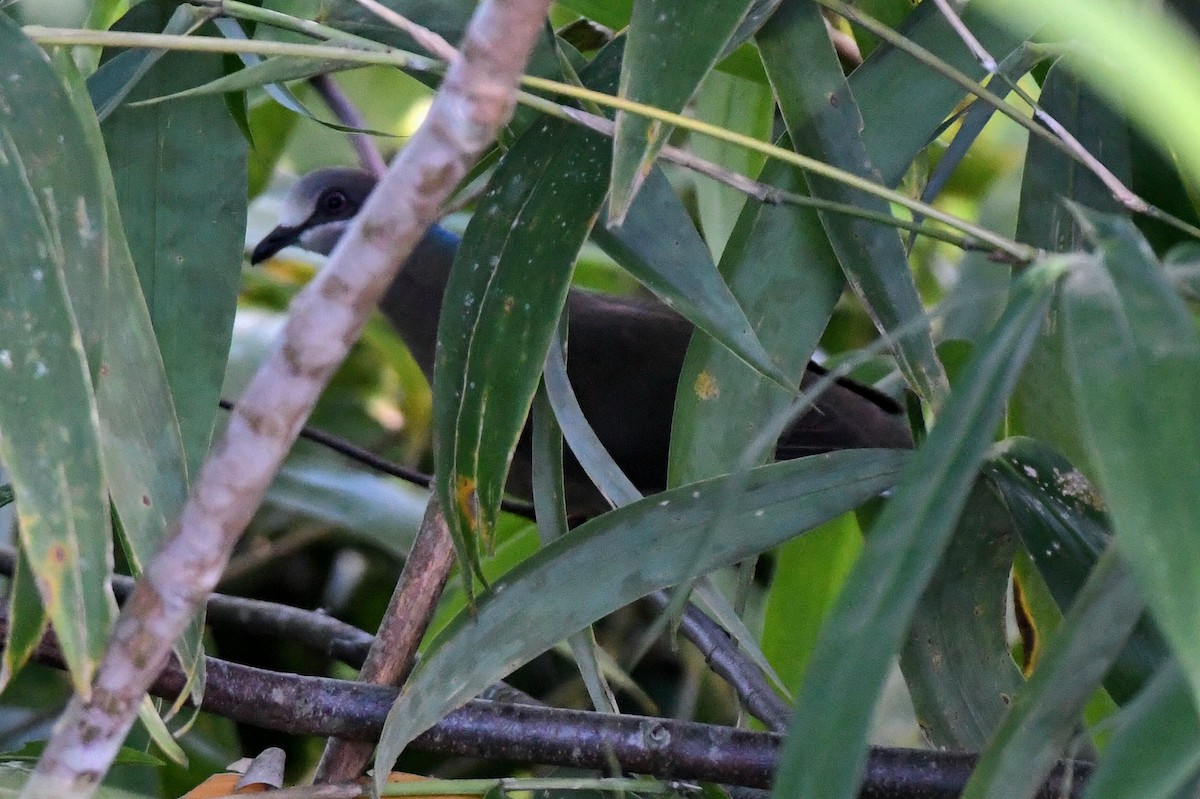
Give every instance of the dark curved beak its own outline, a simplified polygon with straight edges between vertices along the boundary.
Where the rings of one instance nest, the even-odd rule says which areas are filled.
[[[250,256],[250,264],[256,265],[268,259],[286,247],[298,242],[302,230],[300,226],[290,227],[281,225],[275,228],[256,245]]]

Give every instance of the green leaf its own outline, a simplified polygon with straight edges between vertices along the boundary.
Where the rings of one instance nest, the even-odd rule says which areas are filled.
[[[21,544],[28,556],[47,613],[56,630],[77,691],[87,694],[110,617],[107,577],[112,567],[109,507],[102,476],[96,402],[90,379],[99,366],[99,344],[107,291],[107,247],[104,200],[96,169],[77,115],[42,51],[25,37],[10,17],[0,14],[0,49],[6,54],[8,76],[0,84],[0,224],[0,392],[0,456],[10,473],[16,498]]]
[[[1004,406],[1066,263],[1057,259],[1030,269],[1017,285],[1005,313],[987,340],[978,347],[924,442],[906,466],[901,481],[872,528],[866,544],[818,638],[791,730],[783,749],[775,789],[777,795],[838,799],[854,796],[867,753],[866,739],[872,708],[920,598],[945,549],[1004,410]]]
[[[180,430],[173,399],[138,276],[120,222],[113,177],[106,156],[101,129],[79,75],[66,60],[60,60],[98,170],[106,211],[109,276],[102,365],[95,380],[106,481],[118,512],[131,563],[138,572],[165,538],[168,530],[176,522],[187,495],[187,475]]]
[[[802,375],[846,282],[815,211],[797,206],[770,206],[754,202],[745,205],[728,243],[720,267],[733,295],[754,322],[754,331],[778,369],[787,375]],[[736,463],[763,425],[791,403],[793,395],[755,372],[729,350],[707,335],[696,334],[692,338],[677,390],[672,436],[669,483],[675,485],[724,473]],[[763,181],[787,191],[806,193],[803,176],[796,170],[778,162],[769,162],[761,177]]]
[[[925,148],[964,96],[963,88],[895,47],[884,46],[876,49],[849,78],[849,85],[860,107],[864,124],[861,129],[864,144],[885,185],[896,186],[908,171],[916,154]],[[909,14],[900,30],[912,41],[930,51],[961,72],[975,78],[984,78],[984,70],[936,5],[921,3]],[[1008,27],[997,24],[979,12],[975,4],[969,4],[963,15],[963,22],[996,59],[1003,59],[1037,30],[1038,24],[1032,20],[1015,21]]]
[[[1006,618],[1008,585],[1016,544],[1016,533],[1013,522],[993,488],[980,479],[970,493],[948,547],[917,608],[900,661],[920,726],[935,747],[977,752],[987,744],[1009,707],[1012,698],[1023,684],[1023,678],[1010,653],[1007,640]]]
[[[385,131],[355,127],[319,118],[305,106],[288,90],[278,85],[285,81],[298,80],[364,66],[358,63],[326,59],[322,60],[289,56],[279,56],[253,62],[244,68],[197,86],[136,102],[138,107],[145,107],[178,100],[226,94],[230,92],[240,92],[263,87],[277,103],[293,112],[334,130],[350,133],[362,133],[374,136],[393,138],[396,134]]]
[[[561,336],[556,335],[545,362],[543,382],[547,400],[562,433],[585,472],[609,503],[616,507],[630,504],[642,498],[642,494],[605,449],[598,436],[586,419],[568,377]]]
[[[150,69],[167,51],[163,49],[145,49],[133,48],[117,54],[107,59],[87,80],[88,92],[97,117],[103,121],[126,99],[131,91]],[[168,35],[185,35],[196,23],[195,7],[181,5],[175,9],[161,31]]]
[[[471,541],[494,524],[508,463],[525,420],[566,294],[572,265],[607,190],[609,146],[603,136],[553,120],[531,129],[507,152],[469,226],[448,285],[445,306],[459,311],[442,315],[434,383],[438,489],[462,557],[473,563]],[[774,367],[709,258],[708,251],[666,179],[655,170],[622,228],[593,232],[622,263],[668,303],[761,370],[786,383],[786,378]],[[587,85],[603,87],[614,82],[622,43],[618,39],[583,72]]]
[[[862,548],[861,530],[853,514],[844,514],[779,547],[775,555],[775,571],[767,596],[763,622],[762,651],[793,695],[798,694],[820,628]]]
[[[914,7],[910,0],[861,0],[856,5],[863,11],[876,20],[895,28],[899,27],[906,17],[913,13]],[[863,56],[868,58],[883,42],[866,30],[854,28],[854,35]]]
[[[627,34],[628,40],[621,76],[619,95],[623,98],[678,114],[697,91],[704,77],[718,61],[751,7],[753,0],[694,0],[686,4],[672,0],[636,0]],[[621,225],[636,195],[672,129],[660,122],[622,110],[617,113],[613,149],[610,213],[612,224]],[[704,25],[696,25],[696,19],[704,19]]]
[[[1064,199],[1095,210],[1120,211],[1120,207],[1092,172],[1039,137],[1030,137],[1023,173],[1017,231],[1018,240],[1051,251],[1083,250],[1088,243]],[[1093,473],[1081,436],[1079,420],[1070,396],[1060,325],[1048,326],[1031,355],[1031,364],[1018,387],[1014,404],[1014,426],[1016,431],[1051,443],[1087,472]],[[1065,126],[1089,152],[1094,154],[1128,185],[1130,169],[1128,124],[1091,92],[1063,59],[1054,64],[1045,77],[1039,101],[1045,111]]]
[[[1140,799],[1167,799],[1194,794],[1194,790],[1184,794],[1184,790],[1194,783],[1200,770],[1200,719],[1197,715],[1189,683],[1178,662],[1173,660],[1163,667],[1137,696],[1121,711],[1116,728],[1087,784],[1085,799],[1124,799],[1131,796]]]
[[[1044,41],[1069,40],[1082,76],[1096,92],[1128,107],[1130,120],[1176,160],[1187,181],[1200,182],[1200,141],[1194,133],[1200,126],[1200,77],[1194,67],[1200,59],[1200,42],[1170,9],[1155,8],[1133,15],[1122,2],[1083,0],[1061,0],[1050,5],[1038,0],[985,0],[971,5],[980,12],[990,15],[1012,29],[1042,28],[1039,35]]]
[[[435,373],[433,382],[436,486],[463,568],[464,585],[470,595],[470,575],[478,569],[477,540],[488,542],[497,516],[509,463],[526,419],[557,321],[566,299],[574,259],[593,224],[607,188],[607,143],[597,133],[550,119],[535,126],[518,139],[497,168],[458,249],[439,326]],[[615,85],[623,43],[619,39],[600,53],[582,73],[586,84],[604,89]],[[561,178],[569,170],[574,179]]]
[[[1075,732],[1081,712],[1141,614],[1143,604],[1132,574],[1113,548],[1103,555],[1081,593],[986,751],[982,755],[963,794],[963,799],[1017,799],[1033,797]]]
[[[554,329],[567,295],[573,262],[593,222],[605,190],[606,176],[594,170],[580,170],[575,180],[564,180],[561,175],[582,161],[604,157],[604,140],[582,129],[552,122],[534,128],[514,145],[496,171],[489,190],[482,197],[457,254],[440,323],[434,383],[435,469],[438,492],[463,563],[474,565],[476,536],[488,540],[495,523],[509,462],[528,413]]]
[[[592,231],[593,239],[615,260],[668,306],[683,315],[698,328],[716,339],[755,370],[783,386],[794,387],[789,376],[778,367],[757,337],[745,314],[713,263],[707,247],[661,168],[653,167],[623,224],[618,229],[599,224]]]
[[[705,122],[764,141],[770,141],[775,107],[769,86],[718,72],[709,72],[694,102],[696,116]],[[744,194],[715,180],[700,176],[695,179],[696,202],[699,224],[714,261],[718,261],[743,207],[749,202]],[[764,156],[740,146],[700,134],[690,134],[690,148],[697,156],[742,175],[754,176],[763,168]]]
[[[759,32],[757,42],[796,150],[878,183],[882,181],[859,134],[864,123],[830,42],[819,7],[810,3],[786,4]],[[937,406],[947,388],[946,377],[935,351],[930,330],[908,264],[898,230],[855,217],[824,212],[819,215],[847,279],[881,333],[893,337],[893,348],[899,365],[910,385],[927,401]],[[846,203],[884,214],[891,212],[886,202],[835,182],[808,176],[809,189],[814,197]]]
[[[1059,610],[1066,614],[1112,537],[1111,527],[1099,491],[1070,463],[1045,443],[1032,439],[1020,437],[1007,439],[999,446],[986,467],[986,473],[1001,493],[1026,550]],[[1168,655],[1165,643],[1148,618],[1144,618],[1135,629],[1126,646],[1105,679],[1105,687],[1117,702],[1124,703],[1133,697]]]
[[[208,450],[230,339],[245,244],[246,200],[246,144],[220,97],[206,97],[141,108],[119,108],[108,117],[102,127],[115,182],[121,217],[176,406],[189,474],[195,474]],[[128,97],[138,99],[161,95],[224,74],[219,56],[178,52],[165,55],[148,71]],[[175,4],[159,0],[139,4],[116,26],[123,30],[158,31],[166,24]]]
[[[1145,591],[1147,603],[1196,691],[1200,695],[1200,649],[1194,632],[1200,624],[1200,541],[1193,532],[1200,515],[1200,462],[1194,455],[1200,451],[1200,397],[1194,389],[1200,381],[1200,344],[1190,314],[1171,287],[1138,231],[1122,218],[1087,215],[1100,260],[1090,260],[1066,281],[1062,309],[1068,372],[1085,439],[1121,547]]]
[[[463,612],[435,639],[390,711],[376,758],[376,774],[386,774],[405,744],[444,715],[517,666],[600,617],[651,591],[681,582],[762,551],[864,502],[890,484],[905,453],[855,449],[794,460],[667,491],[598,517],[551,543],[480,595],[474,613]]]
[[[1200,242],[1188,241],[1174,247],[1164,255],[1163,263],[1168,278],[1175,289],[1183,298],[1194,303],[1200,301]]]
[[[8,603],[8,628],[0,668],[0,693],[8,685],[29,659],[46,630],[47,620],[34,578],[34,573],[24,549],[18,547],[15,569],[11,581]]]
[[[127,561],[137,576],[174,527],[187,497],[188,476],[179,422],[152,323],[121,223],[113,177],[108,163],[101,128],[80,75],[63,55],[58,61],[79,116],[98,173],[104,197],[109,270],[109,290],[106,296],[103,361],[93,381],[99,413],[101,453],[105,480],[120,523],[117,527]],[[203,611],[199,612],[177,647],[178,658],[190,675],[196,676],[195,698],[203,693]],[[177,746],[154,716],[142,711],[152,734],[165,750]]]
[[[1048,250],[1063,252],[1085,248],[1087,243],[1075,216],[1062,200],[1067,199],[1093,210],[1116,213],[1122,209],[1093,171],[1041,138],[1031,136],[1027,150],[1021,190],[1021,207],[1017,232],[1018,240]],[[1042,109],[1060,123],[1076,137],[1084,149],[1093,154],[1121,180],[1128,183],[1131,169],[1127,123],[1093,93],[1072,68],[1069,60],[1065,58],[1054,63],[1045,77],[1039,99]]]
[[[568,533],[569,525],[565,503],[565,482],[563,474],[563,436],[546,390],[546,376],[535,397],[533,413],[533,493],[539,537],[544,546]],[[614,695],[605,679],[594,631],[590,627],[568,636],[568,644],[594,708],[598,711],[612,713],[618,712]],[[547,375],[551,372],[549,364],[555,360],[554,352],[560,349],[557,335],[548,360]],[[560,366],[565,380],[565,362]]]

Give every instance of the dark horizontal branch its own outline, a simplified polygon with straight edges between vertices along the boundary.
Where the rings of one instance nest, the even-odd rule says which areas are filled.
[[[691,602],[685,606],[680,622],[680,629],[700,652],[711,669],[731,686],[746,710],[773,732],[782,732],[787,729],[791,716],[791,709],[772,688],[766,675],[758,665],[740,649],[729,633]],[[669,606],[670,599],[666,591],[657,591],[646,598],[662,612]]]
[[[783,736],[720,726],[648,717],[617,715],[475,700],[452,713],[413,742],[412,748],[430,753],[591,769],[608,770],[615,759],[626,770],[674,780],[705,781],[755,788],[770,787]],[[207,686],[201,709],[236,721],[291,734],[376,740],[398,689],[334,679],[277,673],[207,657]],[[871,752],[860,797],[872,799],[950,799],[960,794],[976,761],[974,754],[875,747]],[[1080,795],[1092,765],[1080,762],[1061,762],[1037,795],[1043,799]],[[185,676],[173,662],[150,687],[153,694],[173,698],[185,689]],[[39,662],[62,666],[61,652],[49,635],[33,654]],[[0,617],[0,635],[7,635],[7,616]]]
[[[378,455],[347,440],[321,429],[305,425],[301,429],[298,437],[325,447],[349,459],[372,469],[425,489],[430,489],[434,479],[420,470],[407,467]],[[532,503],[522,500],[505,497],[501,501],[501,509],[527,519],[533,520]],[[218,404],[221,409],[228,411],[232,410],[235,403],[226,399],[220,399]]]
[[[356,668],[361,668],[373,640],[371,634],[326,614],[265,601],[214,593],[208,598],[206,621],[213,626],[252,630],[256,635],[283,638],[303,644],[312,650]],[[716,674],[728,682],[750,713],[775,732],[786,729],[791,710],[775,693],[761,669],[742,652],[726,632],[695,606],[689,602],[680,621],[681,632],[697,647]],[[499,682],[489,690],[523,704],[540,704],[528,696]],[[12,548],[0,546],[0,575],[12,576],[17,559]],[[133,578],[113,574],[112,583],[116,598],[122,602],[132,589]],[[649,598],[660,609],[667,607],[666,593],[657,592]]]
[[[296,608],[276,603],[221,594],[211,594],[207,602],[207,622],[217,627],[222,626],[253,630],[256,634],[289,639],[300,643],[317,652],[356,668],[360,668],[373,639],[372,635],[352,625],[324,613]],[[121,575],[113,575],[111,579],[114,593],[118,601],[123,602],[133,587],[134,579]],[[0,546],[0,575],[12,577],[15,566],[15,552],[9,547]]]

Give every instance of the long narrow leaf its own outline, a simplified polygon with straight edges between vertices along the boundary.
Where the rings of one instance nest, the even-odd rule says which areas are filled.
[[[38,47],[24,37],[10,16],[0,14],[0,45],[9,66],[0,87],[0,347],[0,456],[10,473],[16,497],[21,540],[64,653],[76,690],[86,696],[111,614],[107,579],[112,567],[109,510],[100,461],[98,415],[91,380],[99,365],[100,334],[107,289],[107,258],[105,212],[101,188],[81,124],[57,76]]]
[[[1200,770],[1200,719],[1197,715],[1188,680],[1176,661],[1172,661],[1159,671],[1138,696],[1124,708],[1118,720],[1118,726],[1105,749],[1104,756],[1089,780],[1085,795],[1086,799],[1176,799],[1195,780]]]
[[[813,3],[788,3],[760,30],[757,41],[795,149],[878,183],[880,176],[872,165],[860,133],[864,124],[828,37],[820,9]],[[929,326],[922,323],[924,314],[898,230],[848,216],[824,213],[820,217],[849,284],[861,299],[881,334],[894,336],[893,348],[904,377],[929,403],[938,404],[947,388],[945,372],[935,351]],[[809,187],[813,196],[850,204],[888,214],[888,204],[843,185],[809,176]]]
[[[984,747],[1004,717],[1012,698],[1024,681],[1010,653],[1007,640],[1006,617],[1009,578],[1017,542],[1013,522],[993,488],[981,479],[971,492],[943,560],[922,597],[902,651],[900,662],[919,722],[927,738],[936,746],[975,752]]]
[[[752,202],[744,208],[727,244],[720,270],[738,302],[753,321],[755,332],[775,364],[788,376],[802,375],[846,282],[815,211],[795,206],[767,206]],[[679,382],[672,436],[669,482],[679,484],[727,472],[765,422],[784,409],[793,397],[773,382],[751,371],[743,361],[706,334],[693,336]],[[803,176],[796,170],[774,161],[765,167],[761,180],[789,191],[806,192]]]
[[[1084,706],[1128,637],[1144,607],[1134,577],[1113,548],[1104,554],[1028,683],[1018,696],[1005,721],[982,756],[963,795],[963,799],[1020,799],[1033,796],[1074,734]]]
[[[1000,491],[1025,548],[1060,612],[1066,614],[1101,556],[1112,540],[1112,528],[1098,490],[1074,467],[1044,442],[1017,436],[1002,443],[984,471]],[[1123,704],[1136,694],[1169,654],[1165,642],[1148,618],[1144,618],[1130,635],[1129,642],[1105,677],[1105,687],[1116,702]]]
[[[866,735],[875,701],[923,590],[936,568],[1003,412],[1006,401],[1047,308],[1055,286],[1068,263],[1056,259],[1029,270],[1017,286],[1005,314],[971,359],[927,439],[906,467],[900,484],[877,520],[835,606],[822,629],[808,670],[793,726],[783,750],[775,790],[777,796],[803,796],[807,799],[848,799],[855,794],[867,753]]]
[[[207,452],[228,351],[245,244],[247,145],[220,97],[205,97],[142,108],[123,107],[113,112],[102,125],[122,219],[175,403],[190,475],[195,473]],[[129,95],[131,100],[157,96],[223,74],[221,58],[205,54],[171,53],[158,60]],[[169,20],[175,4],[158,1],[139,4],[117,24],[124,30],[159,31]]]
[[[866,148],[886,185],[896,186],[909,169],[915,156],[928,145],[945,119],[963,99],[963,89],[951,80],[935,73],[906,53],[890,46],[880,46],[848,79],[863,116],[862,134]],[[936,5],[921,3],[909,14],[900,30],[913,41],[936,55],[956,69],[974,77],[983,78],[984,70]],[[962,18],[975,36],[994,57],[1002,59],[1038,29],[1034,20],[1013,21],[1007,28],[980,14],[975,4],[969,4]],[[873,16],[880,17],[875,11],[868,9]]]
[[[629,30],[627,47],[621,75],[620,95],[624,98],[678,113],[697,91],[703,78],[718,61],[754,0],[693,0],[685,4],[670,0],[635,0]],[[610,213],[614,224],[621,225],[634,198],[671,130],[659,122],[620,110],[617,115],[613,147],[612,191]],[[705,20],[703,25],[694,24],[698,18]]]
[[[1067,281],[1062,307],[1068,371],[1088,450],[1113,522],[1118,541],[1145,590],[1147,603],[1192,683],[1193,691],[1200,697],[1200,645],[1194,632],[1200,627],[1200,539],[1194,533],[1200,514],[1200,460],[1196,456],[1200,449],[1200,343],[1190,314],[1163,274],[1137,229],[1125,219],[1088,215],[1101,263],[1090,262]]]
[[[575,529],[518,566],[480,596],[474,613],[462,612],[434,641],[389,713],[376,758],[377,773],[386,773],[406,744],[441,717],[508,672],[589,623],[645,594],[746,558],[862,503],[890,484],[905,454],[891,451],[854,450],[794,460],[683,487],[650,497],[602,516]],[[724,523],[714,532],[710,520],[719,517]]]
[[[113,176],[108,163],[101,128],[82,80],[65,58],[58,59],[80,117],[103,192],[106,213],[109,290],[106,296],[103,360],[94,383],[99,414],[101,453],[105,479],[120,522],[119,531],[127,560],[136,575],[171,532],[187,497],[188,475],[180,427],[157,340],[121,222]],[[196,698],[202,694],[203,678],[202,637],[204,616],[200,613],[177,650],[184,667],[198,678]],[[168,736],[158,738],[168,746],[175,746]]]

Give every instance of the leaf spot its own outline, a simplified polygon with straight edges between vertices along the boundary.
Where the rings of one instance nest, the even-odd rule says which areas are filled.
[[[694,390],[697,397],[702,400],[714,400],[720,396],[720,389],[716,379],[709,371],[703,370],[697,376],[694,385]]]

